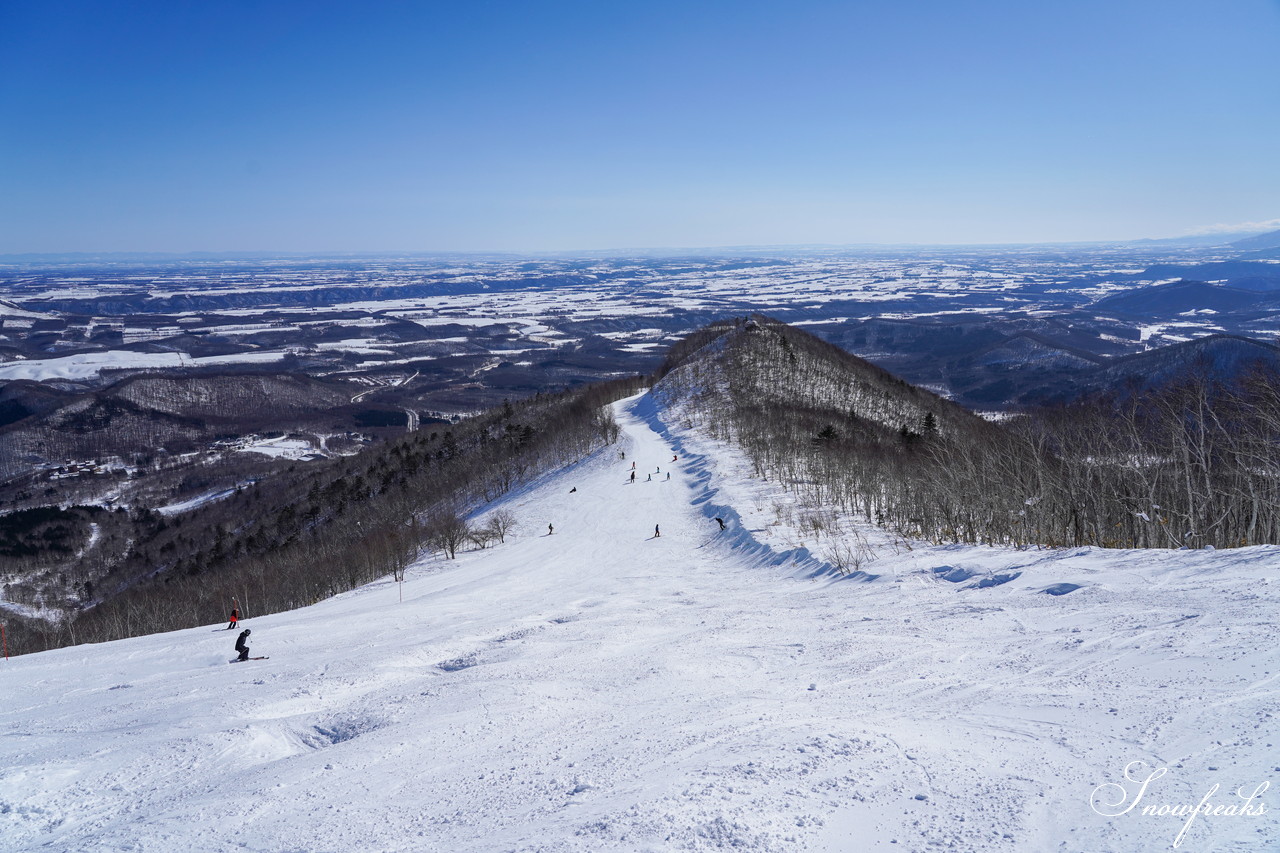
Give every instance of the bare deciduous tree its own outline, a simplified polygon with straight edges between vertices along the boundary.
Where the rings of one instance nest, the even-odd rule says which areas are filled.
[[[490,514],[487,524],[488,530],[501,542],[505,542],[505,537],[514,531],[516,524],[516,519],[513,512],[505,508],[497,510]]]
[[[450,559],[456,558],[457,551],[470,537],[471,529],[468,523],[461,515],[451,511],[445,511],[431,519],[426,526],[427,540],[433,548],[441,551]]]

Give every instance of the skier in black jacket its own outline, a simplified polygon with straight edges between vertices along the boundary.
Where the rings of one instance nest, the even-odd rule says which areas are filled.
[[[251,633],[251,629],[245,629],[238,637],[235,645],[235,649],[239,654],[238,661],[246,661],[249,657],[249,648],[246,644],[246,639]]]

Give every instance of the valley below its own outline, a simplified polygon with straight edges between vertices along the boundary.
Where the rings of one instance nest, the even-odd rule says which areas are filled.
[[[13,659],[3,672],[11,702],[0,713],[0,846],[14,850],[152,850],[211,845],[258,851],[374,849],[386,851],[808,850],[1168,850],[1186,820],[1116,808],[1117,783],[1130,801],[1140,793],[1124,774],[1168,768],[1142,795],[1147,803],[1196,803],[1216,784],[1215,804],[1238,803],[1274,772],[1280,658],[1270,640],[1278,559],[1274,546],[1218,551],[1041,550],[900,543],[867,529],[875,557],[858,576],[845,576],[806,547],[777,485],[742,475],[747,463],[718,442],[684,430],[643,395],[614,406],[622,430],[618,445],[551,474],[485,509],[512,511],[519,524],[506,544],[415,562],[402,586],[386,579],[305,609],[247,619],[253,653],[270,659],[229,665],[233,633],[220,624]],[[1180,843],[1183,850],[1265,850],[1280,840],[1270,815],[1198,818]]]
[[[0,611],[45,620],[53,631],[69,616],[113,592],[100,581],[126,553],[137,515],[158,512],[180,524],[185,513],[295,468],[347,456],[415,430],[441,435],[461,420],[510,400],[653,371],[674,341],[715,319],[762,312],[796,326],[907,379],[993,418],[1102,391],[1144,386],[1193,370],[1240,375],[1253,364],[1280,365],[1280,262],[1276,250],[1154,244],[1117,246],[741,250],[698,254],[521,258],[494,256],[371,258],[49,258],[0,262],[0,499],[11,517],[0,521]]]

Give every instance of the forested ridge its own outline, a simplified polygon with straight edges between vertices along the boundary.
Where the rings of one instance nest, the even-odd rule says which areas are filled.
[[[762,316],[717,322],[676,343],[655,377],[653,393],[682,423],[741,446],[758,476],[780,481],[812,509],[877,525],[905,540],[1055,547],[1230,547],[1280,542],[1280,376],[1264,363],[1223,376],[1204,363],[1152,388],[1123,387],[1066,405],[1031,410],[996,424],[798,329]],[[235,596],[248,617],[303,606],[386,575],[398,575],[427,548],[451,557],[464,547],[483,547],[511,532],[514,519],[500,514],[482,530],[466,521],[471,510],[554,468],[580,459],[617,437],[606,404],[646,386],[637,377],[511,403],[454,425],[436,424],[345,458],[298,464],[195,510],[168,517],[148,510],[54,509],[0,531],[0,561],[30,561],[32,553],[72,548],[88,536],[100,540],[94,584],[68,577],[84,606],[62,621],[8,619],[11,653],[120,638],[219,621]],[[835,535],[842,528],[813,525],[814,535]]]
[[[644,380],[635,377],[510,403],[455,425],[434,425],[345,458],[300,464],[224,499],[170,519],[149,511],[104,513],[128,528],[111,534],[135,538],[126,555],[90,594],[92,605],[61,621],[8,619],[11,655],[84,642],[98,642],[216,622],[226,616],[233,596],[239,599],[245,617],[304,606],[387,575],[398,575],[427,548],[452,556],[463,546],[483,547],[510,532],[516,520],[504,515],[484,529],[475,529],[465,520],[470,511],[547,471],[578,460],[616,440],[617,429],[606,404],[643,388]]]
[[[776,479],[801,495],[809,506],[834,508],[907,537],[938,542],[994,543],[1021,546],[1226,547],[1280,543],[1280,377],[1264,363],[1226,378],[1194,365],[1158,387],[1141,390],[1121,388],[1072,403],[1029,411],[999,424],[987,422],[960,407],[795,328],[758,316],[711,325],[673,348],[654,391],[707,433],[742,446],[759,476]]]

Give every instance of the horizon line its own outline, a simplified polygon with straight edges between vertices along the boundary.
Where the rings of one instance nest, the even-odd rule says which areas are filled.
[[[178,260],[191,259],[218,260],[280,258],[368,258],[375,259],[395,257],[508,257],[517,258],[571,256],[624,257],[630,254],[683,254],[738,252],[912,249],[1005,248],[1120,246],[1156,243],[1198,243],[1205,246],[1226,245],[1243,236],[1266,234],[1270,231],[1246,231],[1191,234],[1177,237],[1098,240],[1012,242],[957,242],[839,243],[735,244],[715,246],[665,246],[526,250],[500,249],[452,250],[448,249],[282,250],[198,250],[176,251],[122,250],[90,250],[0,253],[0,261],[27,259],[91,259],[96,258]],[[1221,243],[1204,243],[1215,238],[1221,238]]]

